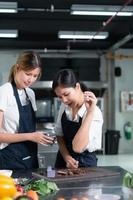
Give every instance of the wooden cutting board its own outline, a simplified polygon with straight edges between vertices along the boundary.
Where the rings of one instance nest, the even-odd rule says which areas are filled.
[[[47,177],[46,169],[40,169],[36,171],[35,170],[32,174],[34,177],[43,178],[49,181],[60,182],[66,182],[79,181],[90,180],[109,177],[117,176],[121,175],[119,174],[121,173],[115,170],[111,170],[104,167],[97,167],[93,168],[92,167],[88,168],[79,168],[78,167],[77,172],[72,170],[72,173],[68,172],[68,169],[63,169],[55,170],[55,177]]]

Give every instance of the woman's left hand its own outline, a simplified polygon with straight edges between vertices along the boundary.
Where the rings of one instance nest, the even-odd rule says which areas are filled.
[[[84,99],[86,107],[88,111],[94,111],[95,107],[97,103],[97,99],[93,92],[87,91],[85,91],[84,94]]]

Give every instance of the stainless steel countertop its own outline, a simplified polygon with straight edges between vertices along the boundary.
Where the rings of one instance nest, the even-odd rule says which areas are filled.
[[[116,176],[107,177],[94,179],[95,180],[87,180],[81,181],[67,182],[57,183],[57,184],[60,189],[56,194],[52,194],[46,197],[41,199],[41,200],[45,199],[46,200],[53,200],[51,199],[58,200],[60,196],[64,198],[64,200],[72,200],[72,197],[76,197],[75,198],[74,200],[82,200],[82,197],[85,197],[89,199],[87,200],[95,200],[94,195],[107,194],[119,195],[115,197],[120,197],[121,200],[126,200],[126,199],[123,194],[122,189],[122,184],[123,176],[126,172],[125,170],[120,167],[116,166],[112,166],[110,167],[106,167],[106,169],[113,170],[114,170],[121,173],[120,174]],[[96,200],[104,200],[102,199],[98,199],[98,195]],[[19,173],[19,176],[23,175],[25,174],[21,173],[21,175]],[[29,177],[28,171],[27,174]],[[16,176],[16,174],[13,175]]]
[[[98,197],[99,195],[104,194],[111,194],[120,196],[120,200],[125,199],[123,195],[122,188],[122,184],[123,176],[125,172],[122,168],[118,167],[106,167],[112,170],[120,171],[120,175],[112,177],[106,177],[95,180],[81,181],[78,182],[78,181],[68,183],[64,183],[56,184],[59,186],[60,190],[55,194],[45,198],[45,200],[49,200],[54,199],[56,200],[60,197],[64,197],[65,200],[71,200],[72,198],[73,197],[78,198],[73,200],[82,200],[83,197],[89,198],[87,199],[90,200],[104,200],[100,198],[101,199],[98,199]],[[97,195],[98,195],[96,199],[93,197]]]

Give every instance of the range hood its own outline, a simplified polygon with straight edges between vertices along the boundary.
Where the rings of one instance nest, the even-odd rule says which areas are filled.
[[[91,81],[93,82],[85,81],[80,81],[83,83],[89,88],[92,89],[102,89],[102,88],[106,89],[108,87],[108,83],[107,82],[97,81]],[[52,87],[52,81],[38,81],[32,85],[32,88],[38,89],[36,88],[40,89],[44,89],[47,88],[51,89]]]
[[[43,89],[47,88],[51,89],[52,87],[52,81],[39,81],[35,82],[32,86],[32,88],[37,89]]]

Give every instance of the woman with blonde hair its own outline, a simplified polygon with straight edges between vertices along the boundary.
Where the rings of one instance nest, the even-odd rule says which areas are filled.
[[[38,167],[37,150],[37,143],[44,144],[53,144],[53,138],[47,136],[41,132],[35,131],[36,127],[35,116],[36,107],[35,96],[34,91],[29,87],[41,76],[41,61],[40,56],[36,53],[32,51],[26,51],[21,54],[18,58],[16,64],[13,65],[10,71],[9,77],[9,81],[0,87],[0,169],[29,169]]]

